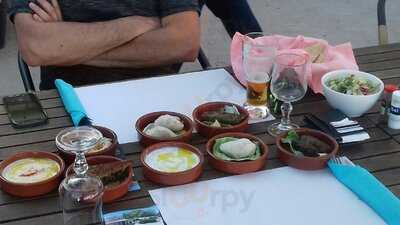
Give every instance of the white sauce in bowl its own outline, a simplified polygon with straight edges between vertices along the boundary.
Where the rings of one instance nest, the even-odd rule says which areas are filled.
[[[173,147],[165,147],[155,150],[148,154],[145,158],[145,163],[150,167],[155,170],[162,172],[173,173],[186,171],[191,169],[195,167],[200,163],[200,159],[198,155],[190,151],[183,148]]]

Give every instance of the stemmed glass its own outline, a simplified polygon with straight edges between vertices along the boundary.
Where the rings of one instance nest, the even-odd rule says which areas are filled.
[[[58,148],[74,153],[76,155],[73,167],[75,174],[69,175],[63,180],[59,187],[60,199],[63,211],[64,225],[74,225],[96,223],[102,222],[102,197],[104,189],[101,180],[96,177],[87,174],[88,168],[89,168],[85,157],[85,153],[94,148],[103,136],[101,132],[94,128],[86,126],[81,127],[67,128],[59,133],[56,138],[56,144]]]
[[[300,100],[305,96],[307,89],[307,76],[306,78],[307,61],[306,56],[300,54],[288,53],[283,53],[276,56],[274,72],[272,73],[271,86],[271,92],[277,99],[282,101],[283,103],[281,107],[282,115],[281,121],[273,124],[268,127],[268,131],[272,136],[276,136],[282,133],[299,127],[298,125],[294,124],[290,121],[290,114],[293,108],[291,103]]]
[[[271,45],[257,43],[254,39],[264,36],[263,33],[257,33],[250,33],[245,36],[243,44],[243,66],[247,83],[247,99],[243,106],[249,113],[251,119],[263,119],[267,117],[269,113],[267,107],[268,93],[268,87],[274,64],[274,60],[276,52],[275,46]]]

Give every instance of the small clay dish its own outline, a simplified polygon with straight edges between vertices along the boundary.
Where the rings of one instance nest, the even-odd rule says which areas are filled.
[[[52,153],[47,152],[33,151],[29,151],[27,152],[22,152],[11,156],[0,163],[0,187],[3,191],[15,196],[22,197],[30,197],[39,196],[50,192],[58,187],[63,177],[63,173],[65,168],[65,164],[63,160],[57,155]],[[4,169],[10,164],[18,160],[24,159],[26,158],[47,158],[53,160],[59,164],[60,168],[56,175],[53,176],[48,179],[39,182],[31,183],[19,183],[11,182],[4,178],[2,174]]]
[[[244,108],[236,104],[227,102],[210,102],[201,105],[195,108],[193,112],[193,117],[196,129],[199,134],[206,138],[210,138],[219,134],[225,133],[236,132],[244,132],[248,127],[249,114]],[[202,121],[202,115],[204,112],[218,110],[226,105],[234,105],[238,110],[240,114],[244,115],[243,121],[239,124],[228,127],[213,127],[206,124]]]
[[[133,171],[132,167],[129,167],[129,174],[124,181],[119,184],[115,186],[110,188],[108,187],[105,188],[102,199],[104,203],[108,203],[113,201],[125,195],[128,191],[130,184],[132,183]],[[123,161],[123,160],[113,156],[94,156],[87,158],[87,162],[90,168],[90,165],[94,165],[108,163],[118,161]],[[66,171],[66,176],[72,174],[73,172],[73,165],[70,165]]]
[[[299,169],[304,170],[317,170],[322,169],[326,167],[329,160],[338,153],[339,146],[335,139],[328,135],[320,131],[306,128],[294,129],[299,136],[303,135],[307,135],[312,136],[324,142],[330,146],[332,150],[329,154],[322,156],[317,157],[297,156],[285,147],[282,141],[287,136],[287,132],[282,134],[276,138],[276,144],[278,148],[278,157],[281,161],[289,166]]]
[[[118,144],[118,139],[116,133],[110,129],[109,129],[105,127],[97,126],[92,126],[101,132],[103,136],[103,137],[110,138],[112,143],[111,144],[111,145],[103,150],[99,151],[86,153],[85,156],[88,157],[104,155],[115,156],[115,154]],[[66,151],[61,148],[57,147],[61,156],[65,161],[66,162],[68,166],[69,165],[74,162],[75,158],[75,154],[68,151]]]
[[[258,171],[265,167],[266,162],[269,149],[268,149],[267,145],[264,144],[262,140],[255,136],[245,133],[225,133],[216,136],[209,140],[206,145],[206,148],[210,164],[216,169],[223,172],[231,174],[243,174]],[[261,156],[257,159],[252,161],[248,160],[244,161],[227,161],[217,158],[213,153],[213,149],[216,140],[220,138],[224,138],[225,137],[242,138],[246,138],[253,142],[257,142],[260,148],[261,152]]]
[[[192,137],[193,127],[192,120],[188,117],[182,114],[174,112],[164,111],[158,111],[160,112],[155,112],[144,115],[137,120],[135,127],[138,134],[139,141],[141,145],[146,147],[157,143],[166,142],[184,142],[189,143]],[[184,125],[184,133],[176,137],[172,138],[166,138],[162,139],[154,137],[148,135],[143,131],[146,127],[148,125],[153,122],[159,117],[167,114],[172,116],[176,116],[180,118]]]
[[[164,185],[180,185],[190,183],[198,179],[202,173],[203,169],[204,158],[202,154],[198,149],[193,146],[186,143],[178,142],[165,142],[156,144],[149,147],[142,151],[141,156],[141,162],[143,166],[143,171],[145,178],[153,182]],[[164,172],[154,169],[147,164],[145,159],[150,153],[154,151],[166,147],[176,147],[185,149],[194,153],[199,157],[199,162],[196,166],[191,169],[180,172],[174,172],[172,173]]]

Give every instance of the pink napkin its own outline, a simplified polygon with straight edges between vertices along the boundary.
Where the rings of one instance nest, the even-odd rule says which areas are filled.
[[[325,74],[331,71],[341,69],[349,69],[358,70],[358,66],[355,59],[352,48],[351,43],[346,43],[335,46],[329,45],[327,41],[320,39],[305,37],[304,36],[290,37],[279,35],[273,35],[271,36],[266,36],[254,39],[256,43],[261,44],[274,45],[277,49],[277,54],[289,52],[294,52],[304,54],[307,58],[309,62],[307,70],[307,75],[309,87],[316,93],[322,93],[321,77]],[[245,36],[239,33],[236,33],[231,44],[231,62],[236,78],[244,85],[246,85],[246,80],[243,68],[242,55],[242,47]],[[325,58],[322,63],[311,63],[309,55],[304,49],[305,48],[319,43],[324,47],[324,54]]]

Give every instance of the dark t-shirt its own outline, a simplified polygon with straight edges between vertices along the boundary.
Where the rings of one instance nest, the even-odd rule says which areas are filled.
[[[131,16],[164,17],[173,14],[185,11],[199,11],[198,0],[59,0],[59,4],[61,9],[64,21],[85,22],[105,21],[123,17]],[[85,66],[78,65],[67,67],[58,67],[50,66],[41,68],[41,89],[50,89],[54,88],[54,79],[61,78],[75,85],[82,85],[134,78],[149,75],[163,74],[176,72],[179,66],[175,65],[167,67],[146,69],[118,69],[108,68],[108,69]],[[14,15],[18,13],[32,13],[28,5],[29,2],[34,2],[34,0],[8,0],[10,18],[13,19]]]

